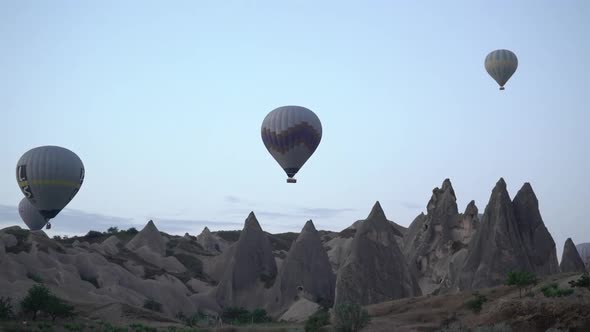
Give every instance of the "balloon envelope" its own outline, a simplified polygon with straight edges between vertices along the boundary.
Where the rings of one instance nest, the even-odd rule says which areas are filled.
[[[29,229],[33,231],[40,230],[46,225],[47,221],[39,212],[36,207],[31,204],[27,198],[23,198],[20,202],[18,208],[19,213],[22,219]]]
[[[77,155],[68,149],[56,146],[40,146],[27,151],[19,160],[16,169],[16,173],[17,181],[21,190],[30,203],[36,207],[41,215],[47,219],[54,218],[71,200],[76,194],[82,185],[85,173],[83,163]]]
[[[316,150],[321,140],[322,134],[322,126],[320,121],[316,114],[307,108],[298,106],[284,106],[271,111],[265,118],[262,123],[261,134],[264,145],[273,157],[284,170],[290,179],[288,182],[296,182],[292,178],[301,168]]]
[[[488,54],[485,59],[485,68],[488,73],[500,86],[500,90],[504,90],[504,86],[511,77],[515,72],[518,66],[518,60],[516,56],[513,52],[503,49],[499,49],[501,50],[496,50]]]

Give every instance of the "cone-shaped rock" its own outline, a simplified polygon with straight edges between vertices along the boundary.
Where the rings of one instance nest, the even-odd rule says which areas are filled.
[[[353,240],[351,252],[337,274],[335,304],[347,302],[354,302],[365,305],[401,298],[422,295],[416,280],[409,270],[402,253],[397,244],[393,228],[387,220],[378,201],[365,221],[360,225]]]
[[[583,243],[576,245],[577,250],[580,256],[584,262],[586,266],[587,270],[589,270],[590,272],[590,243]]]
[[[546,275],[559,273],[559,267],[558,263],[555,243],[551,235],[545,226],[539,210],[539,206],[537,198],[530,184],[526,182],[514,198],[513,203],[514,211],[518,226],[521,235],[530,261],[534,270],[537,275]]]
[[[412,224],[405,239],[405,243],[403,249],[405,257],[412,272],[417,278],[423,292],[428,294],[452,286],[455,281],[450,279],[449,267],[453,255],[465,247],[475,232],[477,224],[477,208],[473,201],[468,205],[464,215],[459,215],[454,190],[449,179],[444,179],[441,189],[437,188],[433,189],[433,194],[427,206],[427,215],[417,218]]]
[[[142,230],[137,234],[127,243],[125,247],[130,250],[134,251],[142,247],[146,247],[152,251],[160,255],[164,256],[166,252],[166,241],[163,237],[151,219]]]
[[[507,191],[505,182],[501,177],[493,190],[488,204],[485,210],[480,228],[473,238],[458,281],[459,289],[473,289],[490,287],[502,284],[510,271],[533,271],[526,250],[519,232],[518,226],[511,200]]]
[[[235,245],[235,249],[228,265],[223,274],[216,291],[216,296],[217,300],[222,307],[240,306],[251,309],[265,306],[263,294],[266,288],[271,287],[277,274],[277,266],[272,252],[272,248],[268,238],[260,226],[253,212],[252,211],[246,220],[238,241]]]
[[[572,238],[568,238],[565,243],[561,262],[560,267],[561,272],[585,272],[586,270],[585,265],[576,248],[576,247],[571,239]]]
[[[279,275],[278,282],[275,286],[280,290],[280,308],[285,309],[293,303],[297,297],[302,297],[314,302],[324,304],[329,306],[333,303],[336,277],[333,273],[328,256],[323,246],[318,232],[310,219],[305,225],[298,237],[292,244],[287,257],[282,265]]]
[[[206,226],[201,233],[196,238],[198,243],[205,249],[210,252],[215,253],[220,253],[224,251],[229,245],[229,244],[217,236],[210,232],[210,230]]]

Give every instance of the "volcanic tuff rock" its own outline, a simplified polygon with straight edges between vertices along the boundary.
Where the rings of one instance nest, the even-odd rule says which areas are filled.
[[[588,271],[590,271],[590,243],[581,243],[583,244],[578,244],[576,247],[578,252],[580,256],[584,262]]]
[[[577,250],[571,238],[568,238],[565,243],[561,262],[560,266],[561,272],[585,272],[586,268],[584,263]]]
[[[146,225],[139,233],[135,235],[133,239],[126,244],[125,248],[126,248],[132,251],[136,251],[142,247],[148,248],[149,250],[162,256],[164,256],[166,252],[166,239],[162,236],[151,219]]]
[[[310,219],[305,225],[300,234],[293,243],[281,268],[275,287],[275,302],[277,297],[279,298],[278,308],[283,309],[287,308],[296,301],[297,297],[304,298],[310,301],[329,305],[333,304],[335,283],[336,278],[332,271],[327,254],[322,245],[320,237],[312,221]]]
[[[504,283],[507,273],[514,270],[533,272],[533,268],[530,263],[525,246],[519,232],[518,224],[504,180],[500,178],[493,190],[485,210],[479,230],[471,241],[465,262],[459,277],[458,283],[459,289],[474,289],[494,286]]]
[[[409,270],[402,253],[396,242],[394,229],[388,221],[378,201],[365,221],[361,224],[354,237],[350,254],[338,273],[336,287],[335,304],[346,302],[355,302],[365,305],[405,297],[422,295],[416,280]]]
[[[536,274],[540,276],[559,273],[559,267],[558,263],[555,243],[551,235],[545,226],[539,210],[539,206],[537,198],[530,184],[527,181],[518,192],[513,201],[514,213],[518,224],[518,228],[525,246],[529,259]]]
[[[213,253],[220,253],[224,251],[230,245],[225,241],[212,233],[210,231],[206,226],[201,233],[197,237],[197,242],[205,249]]]
[[[420,214],[410,226],[408,233],[404,239],[404,245],[403,250],[409,266],[412,271],[418,278],[422,291],[427,294],[440,291],[451,287],[454,282],[451,277],[457,274],[448,272],[452,260],[455,267],[462,264],[452,257],[462,249],[466,248],[477,228],[478,219],[477,217],[478,211],[474,201],[470,202],[462,216],[458,212],[455,195],[450,179],[445,179],[441,188],[435,188],[427,207],[427,215]]]
[[[340,232],[335,234],[335,236],[325,243],[326,250],[328,251],[328,256],[334,272],[336,273],[345,261],[351,250],[354,237],[359,227],[366,220],[358,220]],[[404,243],[404,237],[408,230],[408,229],[390,220],[388,220],[394,231],[396,241],[401,250]]]
[[[251,212],[246,220],[238,241],[234,246],[233,254],[225,270],[216,290],[216,299],[221,307],[241,306],[248,309],[252,309],[266,306],[264,295],[269,287],[272,286],[277,275],[277,268],[275,260],[273,256],[272,248],[268,238],[260,226],[253,212]]]

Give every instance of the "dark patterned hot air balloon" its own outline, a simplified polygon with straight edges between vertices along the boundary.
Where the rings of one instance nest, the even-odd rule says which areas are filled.
[[[84,166],[82,162],[78,156],[70,150],[56,146],[40,146],[27,151],[19,160],[16,169],[16,176],[18,184],[22,192],[32,205],[36,207],[40,214],[47,220],[54,218],[72,199],[78,192],[83,182],[85,173]],[[50,225],[48,222],[48,229]]]
[[[293,178],[315,151],[319,145],[322,135],[322,126],[320,121],[314,112],[304,107],[296,106],[284,106],[271,111],[265,118],[262,124],[261,133],[262,139],[266,148],[287,174],[288,178],[287,183],[295,183],[296,179]]]
[[[504,86],[511,77],[515,72],[518,66],[518,60],[516,56],[513,52],[503,49],[499,49],[501,50],[496,50],[488,54],[485,59],[485,69],[489,74],[500,86],[500,90],[504,90]]]

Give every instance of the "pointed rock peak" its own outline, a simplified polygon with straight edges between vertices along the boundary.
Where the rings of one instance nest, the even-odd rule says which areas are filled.
[[[302,228],[302,233],[307,232],[313,231],[313,232],[317,231],[314,225],[312,220],[311,219],[307,221],[303,229]]]
[[[442,188],[440,188],[444,191],[447,191],[449,189],[453,190],[451,182],[449,178],[447,178],[443,181]]]
[[[568,238],[565,243],[564,247],[574,247],[575,249],[575,245],[572,239],[570,238]]]
[[[158,230],[153,221],[151,220],[149,220],[149,221],[144,228],[144,230],[153,230],[158,231]]]
[[[385,219],[386,221],[386,217],[384,212],[378,200],[374,205],[369,215],[366,220],[369,221],[369,220],[378,219]]]
[[[210,231],[206,225],[201,233],[202,234],[210,234]]]
[[[515,197],[515,201],[521,199],[526,200],[523,198],[529,198],[533,200],[533,201],[537,201],[537,198],[534,192],[530,183],[526,182],[520,189]]]
[[[262,231],[262,229],[254,213],[255,212],[250,212],[245,222],[244,229],[244,230],[249,229],[256,229]]]
[[[494,190],[501,190],[506,191],[506,184],[505,180],[501,177],[496,184]]]
[[[474,216],[478,214],[478,209],[476,205],[474,200],[473,200],[471,201],[470,201],[465,210],[464,214],[467,215],[472,215]]]

